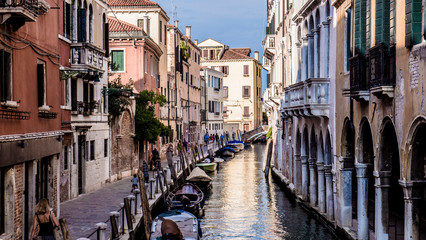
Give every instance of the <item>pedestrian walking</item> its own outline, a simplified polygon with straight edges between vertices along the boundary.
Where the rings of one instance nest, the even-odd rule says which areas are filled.
[[[145,183],[148,183],[149,179],[149,168],[147,163],[146,160],[143,160],[143,168],[142,172],[143,170],[144,179]]]
[[[153,170],[153,165],[156,164],[156,161],[159,157],[159,153],[157,149],[155,147],[152,151],[152,158],[150,164],[151,170]]]
[[[38,203],[35,208],[35,215],[33,221],[33,227],[31,233],[31,239],[46,240],[55,240],[55,228],[59,226],[59,223],[54,213],[50,211],[50,207],[47,199],[43,198]]]
[[[183,144],[183,146],[186,152],[189,150],[187,150],[188,148],[188,141],[187,143],[186,139],[184,139]]]
[[[207,131],[206,134],[204,136],[204,140],[206,147],[208,145],[209,139],[209,135]]]
[[[132,184],[132,188],[131,192],[133,193],[134,190],[138,188],[138,179],[136,174],[134,174],[132,179],[131,180]]]

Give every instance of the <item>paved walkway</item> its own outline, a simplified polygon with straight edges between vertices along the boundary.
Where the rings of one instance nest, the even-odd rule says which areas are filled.
[[[102,222],[107,222],[107,235],[110,231],[109,214],[112,211],[116,211],[120,209],[120,203],[122,203],[124,198],[131,194],[131,176],[106,185],[99,189],[90,193],[84,194],[75,199],[65,202],[60,205],[61,208],[60,217],[66,219],[70,233],[71,239],[86,238],[93,233],[94,233],[89,239],[96,239],[96,224]],[[168,164],[166,159],[162,159],[162,166],[167,168]],[[154,171],[150,171],[150,177],[154,176]],[[203,149],[204,155],[207,155],[204,147]],[[175,161],[180,157],[174,156]],[[217,150],[217,146],[213,149]]]

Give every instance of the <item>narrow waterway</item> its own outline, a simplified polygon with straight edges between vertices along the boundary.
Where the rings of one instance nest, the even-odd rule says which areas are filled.
[[[276,183],[270,178],[266,180],[263,172],[264,158],[266,145],[255,145],[239,153],[232,159],[222,164],[220,170],[213,176],[213,189],[204,206],[205,214],[201,222],[204,240],[213,239],[301,239],[334,239],[325,227],[307,214],[296,202],[289,199]]]

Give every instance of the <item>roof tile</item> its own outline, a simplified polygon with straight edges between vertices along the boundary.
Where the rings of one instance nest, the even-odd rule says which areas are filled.
[[[249,48],[232,48],[225,50],[225,51],[221,59],[221,60],[225,60],[242,59],[252,59],[250,56],[251,49]]]
[[[159,6],[158,4],[152,1],[148,0],[108,0],[108,5],[111,6]]]
[[[109,29],[110,32],[116,32],[135,31],[142,31],[142,28],[136,26],[126,22],[118,20],[118,19],[110,17],[108,17]]]

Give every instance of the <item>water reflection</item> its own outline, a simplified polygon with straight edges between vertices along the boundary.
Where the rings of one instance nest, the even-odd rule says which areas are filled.
[[[262,169],[266,145],[254,145],[253,147],[237,154],[235,158],[222,164],[220,171],[213,176],[213,189],[211,195],[207,198],[205,206],[205,217],[201,220],[201,224],[203,231],[203,239],[333,239],[332,235],[320,224],[310,217],[293,201],[286,197],[284,192],[270,179],[265,179]]]

